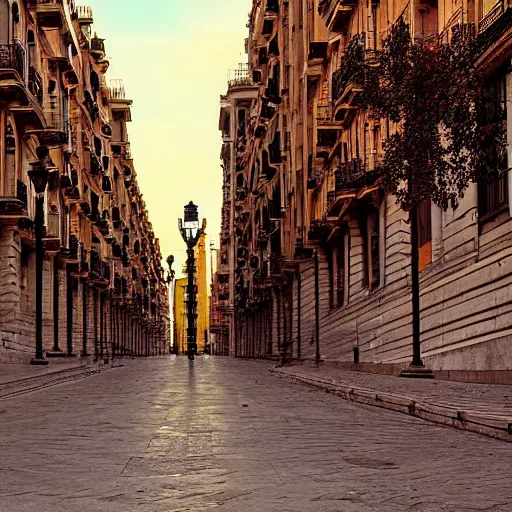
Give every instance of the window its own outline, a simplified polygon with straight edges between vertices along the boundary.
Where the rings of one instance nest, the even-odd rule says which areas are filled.
[[[331,307],[341,307],[347,304],[349,296],[348,291],[349,286],[350,258],[350,237],[348,228],[344,227],[341,233],[337,238],[331,252],[330,266],[331,278]]]
[[[363,243],[363,255],[364,269],[363,284],[371,290],[377,288],[380,284],[380,248],[379,225],[379,219],[378,210],[372,207],[362,218],[360,226],[361,230],[361,235]]]
[[[341,307],[344,303],[345,281],[345,253],[343,243],[341,248],[336,255],[336,304]]]
[[[507,156],[504,148],[494,146],[487,149],[487,158],[490,174],[489,178],[478,183],[478,212],[479,222],[483,223],[494,219],[502,212],[507,210],[508,204],[508,189],[507,176],[506,172],[499,174],[499,171],[507,168]],[[505,77],[501,76],[489,83],[484,92],[484,109],[481,115],[481,121],[484,125],[490,123],[501,122],[503,126],[503,130],[506,130],[506,84]]]

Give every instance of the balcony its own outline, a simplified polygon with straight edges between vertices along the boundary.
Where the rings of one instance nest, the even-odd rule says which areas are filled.
[[[267,0],[266,3],[265,13],[264,14],[266,19],[277,17],[279,13],[279,0]]]
[[[328,47],[328,42],[320,41],[318,42],[310,42],[309,45],[307,67],[307,75],[310,81],[314,82],[320,79],[324,73],[324,65],[327,59]]]
[[[332,106],[330,105],[319,105],[317,108],[317,114],[316,118],[317,124],[317,157],[326,156],[335,145],[342,130],[342,122],[334,119]]]
[[[18,83],[23,86],[25,82],[25,51],[21,43],[17,42],[13,44],[0,44],[0,72],[3,79],[4,72],[9,71],[15,71],[17,74]]]
[[[19,219],[28,218],[27,213],[28,194],[26,185],[22,180],[17,180],[17,186],[16,197],[0,197],[0,224],[5,223],[10,223],[18,221]]]
[[[61,248],[60,252],[61,254],[61,258],[67,263],[80,263],[79,256],[79,244],[77,236],[72,234],[69,238],[69,243],[67,248]]]
[[[43,239],[44,248],[46,252],[53,253],[60,252],[61,247],[60,232],[60,217],[59,212],[56,206],[50,207],[50,211],[48,212],[46,228],[46,234]]]
[[[93,12],[91,7],[82,5],[76,5],[78,19],[80,24],[92,24],[93,22]]]
[[[308,61],[312,61],[317,60],[324,61],[327,59],[328,49],[328,42],[324,41],[318,42],[309,42],[309,48]]]
[[[480,21],[478,27],[480,35],[481,34],[491,27],[494,23],[498,21],[505,12],[507,10],[508,6],[504,0],[499,0],[486,14]]]
[[[94,59],[98,60],[99,59],[103,58],[105,55],[105,48],[104,39],[99,38],[97,37],[93,37],[90,42],[90,52]]]
[[[373,184],[378,177],[380,172],[378,164],[378,157],[374,156],[371,158],[369,157],[364,161],[358,158],[353,159],[340,165],[335,173],[335,192],[343,192],[348,190]],[[371,163],[373,168],[368,168],[368,164]]]
[[[99,287],[107,287],[110,282],[110,264],[103,261],[99,252],[94,250],[92,250],[90,254],[90,274],[91,282]]]
[[[327,28],[333,32],[341,32],[348,21],[357,2],[356,0],[321,0],[318,9],[319,13],[322,17]]]
[[[334,116],[336,120],[342,121],[343,124],[348,123],[350,119],[350,115],[358,105],[358,99],[363,91],[362,85],[364,81],[364,69],[363,65],[369,54],[365,48],[365,37],[363,33],[352,36],[341,62],[340,68],[333,73],[332,82],[332,97],[334,104]]]
[[[66,19],[63,4],[63,0],[39,0],[39,1],[36,7],[36,13],[39,25],[44,28],[62,28],[66,23]]]
[[[322,242],[326,240],[331,232],[333,227],[330,223],[318,220],[313,220],[310,225],[308,233],[308,242]]]
[[[230,71],[228,77],[228,88],[230,89],[242,87],[249,87],[253,86],[253,82],[251,77],[249,73],[249,68],[248,64],[240,63],[238,69]]]

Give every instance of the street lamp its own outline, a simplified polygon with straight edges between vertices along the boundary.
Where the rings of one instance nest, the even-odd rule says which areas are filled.
[[[188,276],[187,293],[187,318],[188,322],[187,327],[187,352],[189,360],[194,360],[197,349],[197,333],[196,292],[194,283],[195,267],[194,248],[204,231],[200,228],[198,212],[198,207],[191,202],[184,207],[184,219],[179,219],[179,228],[183,238],[187,246],[187,272]]]
[[[169,274],[168,272],[167,282],[169,290],[169,315],[170,321],[169,344],[170,349],[169,353],[173,353],[175,349],[174,344],[174,321],[175,323],[174,314],[174,292],[175,276],[175,272],[172,268],[175,259],[173,255],[169,255],[166,261],[169,268]]]
[[[27,173],[34,187],[36,194],[35,228],[36,250],[36,352],[35,357],[30,363],[34,365],[47,365],[49,362],[43,359],[42,320],[42,302],[43,268],[44,252],[43,243],[44,219],[44,194],[46,189],[48,178],[48,172],[44,166],[39,162],[30,163],[31,169]]]

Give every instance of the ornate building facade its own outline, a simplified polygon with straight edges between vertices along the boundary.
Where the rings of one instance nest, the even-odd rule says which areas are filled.
[[[371,118],[358,101],[362,92],[358,68],[353,66],[355,53],[370,58],[399,18],[409,25],[412,37],[448,42],[458,25],[471,23],[482,48],[477,67],[486,76],[490,107],[502,108],[507,120],[512,118],[510,59],[512,55],[510,9],[503,3],[460,0],[447,5],[430,0],[394,0],[371,2],[336,0],[255,0],[249,17],[248,66],[243,65],[221,100],[222,162],[224,177],[224,195],[219,270],[216,276],[214,303],[220,304],[216,322],[225,326],[232,356],[321,358],[351,362],[356,352],[361,362],[406,365],[412,356],[409,217],[380,186],[379,165],[383,155],[382,142],[398,128],[385,120]],[[512,370],[512,351],[508,348],[512,333],[512,310],[507,297],[512,275],[511,178],[505,174],[490,183],[472,183],[457,209],[444,212],[433,204],[424,203],[420,215],[420,239],[422,354],[426,363],[436,370]],[[511,147],[512,129],[507,121],[507,144]]]
[[[43,327],[45,352],[107,359],[117,354],[146,355],[169,352],[169,306],[159,243],[154,234],[138,184],[127,132],[127,124],[131,119],[131,104],[120,81],[106,82],[109,63],[106,58],[104,40],[92,33],[93,16],[90,7],[78,6],[71,0],[0,0],[0,361],[27,361],[34,354],[35,310],[35,269],[34,236],[35,195],[28,173],[35,161],[49,171],[44,203]]]

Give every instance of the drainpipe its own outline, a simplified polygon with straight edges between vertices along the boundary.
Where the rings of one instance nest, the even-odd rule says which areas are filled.
[[[58,258],[59,257],[55,256],[53,262],[53,311],[54,333],[54,341],[53,352],[60,352],[59,341],[59,281]]]
[[[87,350],[88,318],[87,314],[88,300],[88,294],[87,283],[84,279],[82,285],[82,310],[83,316],[82,321],[83,319],[82,348],[82,356],[88,356]]]
[[[98,345],[99,341],[98,334],[98,291],[95,289],[93,289],[93,307],[94,317],[93,315],[94,321],[94,338],[95,358],[95,362],[99,361],[98,360],[99,354],[99,349]]]
[[[104,312],[104,298],[103,294],[100,290],[99,293],[99,315],[100,345],[100,356],[103,361],[104,355],[104,315],[103,310]]]
[[[73,278],[71,274],[71,270],[69,265],[66,265],[66,305],[67,327],[67,355],[72,357],[73,353]]]

